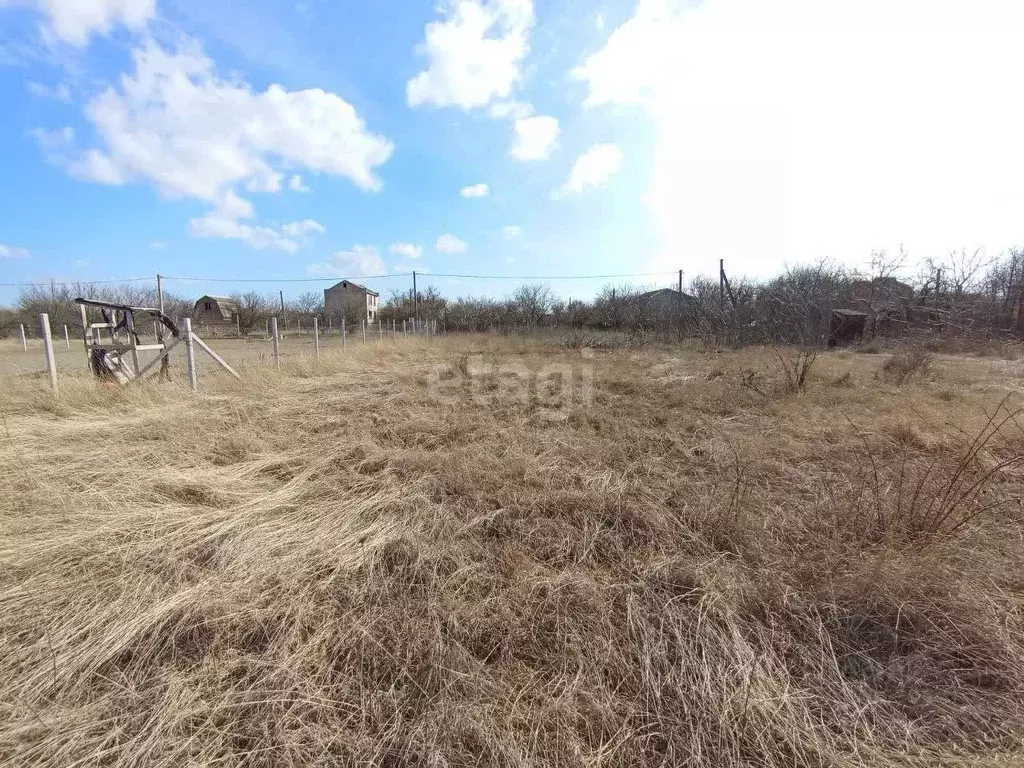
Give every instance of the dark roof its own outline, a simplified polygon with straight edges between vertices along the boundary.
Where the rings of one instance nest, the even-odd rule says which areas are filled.
[[[326,290],[332,290],[340,286],[344,287],[351,286],[361,290],[370,295],[379,296],[379,293],[353,281],[349,280],[344,280]]]
[[[652,300],[678,302],[686,302],[688,303],[696,301],[695,297],[674,289],[662,288],[641,294],[641,298],[648,300]]]

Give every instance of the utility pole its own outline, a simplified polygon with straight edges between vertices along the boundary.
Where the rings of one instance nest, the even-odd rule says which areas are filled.
[[[414,312],[414,318],[417,323],[419,318],[418,311],[418,301],[417,278],[417,274],[415,269],[412,274],[413,278],[413,290]]]
[[[719,273],[720,281],[720,306],[724,308],[725,298],[725,282],[724,259],[720,259],[720,275]]]
[[[682,295],[682,287],[683,271],[681,268],[678,272],[678,292]]]
[[[283,317],[285,313],[285,306],[283,296],[283,290],[279,290],[280,308],[282,316]]]
[[[162,283],[162,277],[159,273],[156,275],[156,279],[158,298],[158,306],[159,310],[162,315],[164,314],[164,301]]]

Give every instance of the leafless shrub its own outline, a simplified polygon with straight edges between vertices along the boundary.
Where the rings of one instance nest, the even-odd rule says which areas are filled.
[[[805,347],[794,351],[783,350],[777,347],[774,350],[779,366],[783,391],[787,393],[803,393],[807,387],[809,375],[818,357],[818,349]]]
[[[913,380],[926,378],[931,374],[934,355],[925,349],[919,347],[900,351],[887,358],[882,365],[880,371],[882,379],[897,386],[901,386]]]
[[[903,423],[889,431],[905,448],[896,461],[883,461],[861,432],[857,432],[864,448],[860,466],[837,482],[843,489],[842,499],[829,487],[835,511],[836,531],[854,531],[872,540],[893,536],[912,537],[952,536],[979,518],[1003,510],[1021,508],[1020,488],[1016,493],[996,492],[993,488],[995,481],[1005,474],[1024,466],[1024,452],[1017,447],[998,457],[989,450],[1005,430],[1016,428],[1018,435],[1024,435],[1018,420],[1021,410],[1008,410],[1008,396],[996,408],[976,435],[967,437],[968,443],[957,457],[938,456],[926,462],[913,459],[913,452],[921,450],[920,436]]]

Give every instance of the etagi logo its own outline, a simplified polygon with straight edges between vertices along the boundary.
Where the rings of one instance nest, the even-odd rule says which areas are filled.
[[[593,349],[583,349],[578,360],[544,364],[539,367],[532,367],[520,361],[498,363],[481,354],[461,357],[454,363],[436,365],[428,378],[428,393],[434,401],[453,404],[470,402],[484,407],[518,401],[526,407],[536,408],[541,417],[554,421],[566,420],[575,408],[587,408],[593,401],[594,379]]]

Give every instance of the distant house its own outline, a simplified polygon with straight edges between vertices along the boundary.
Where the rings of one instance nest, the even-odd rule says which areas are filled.
[[[237,302],[230,297],[205,295],[196,301],[192,315],[192,320],[196,323],[207,326],[226,326],[235,327],[239,310]]]
[[[648,307],[656,309],[666,309],[690,306],[696,303],[695,297],[674,289],[663,288],[642,293],[640,297]]]
[[[379,309],[379,294],[359,284],[344,280],[324,290],[324,303],[325,311],[328,316],[341,317],[357,317],[373,323],[377,318]]]

